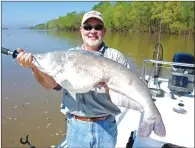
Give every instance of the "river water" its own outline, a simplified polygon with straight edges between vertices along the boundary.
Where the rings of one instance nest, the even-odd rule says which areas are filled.
[[[26,135],[29,135],[29,142],[38,147],[49,147],[58,143],[62,140],[66,132],[65,116],[60,111],[60,104],[62,93],[52,90],[48,90],[39,85],[35,80],[30,69],[20,67],[11,56],[1,55],[2,68],[1,66],[2,74],[2,95],[1,100],[2,114],[2,147],[28,147],[26,146],[22,146],[19,141],[21,137],[25,138]],[[78,46],[82,44],[81,36],[79,32],[56,32],[22,29],[9,29],[7,30],[2,30],[2,47],[8,48],[14,50],[20,47],[30,52],[45,52],[57,50],[66,50],[72,47]],[[153,56],[154,45],[159,41],[159,34],[151,35],[144,33],[125,33],[107,32],[105,38],[105,43],[110,47],[115,48],[122,52],[130,61],[134,71],[139,73],[144,59],[151,59]],[[177,52],[182,52],[194,54],[194,40],[193,36],[161,35],[160,38],[160,42],[163,47],[163,60],[168,61],[172,61],[173,54]]]

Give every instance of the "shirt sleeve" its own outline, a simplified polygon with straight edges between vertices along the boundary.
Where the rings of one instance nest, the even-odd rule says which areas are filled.
[[[130,69],[130,66],[128,61],[122,53],[118,52],[116,60],[117,62]]]

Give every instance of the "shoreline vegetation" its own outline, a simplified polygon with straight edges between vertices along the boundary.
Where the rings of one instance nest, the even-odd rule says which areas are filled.
[[[180,1],[154,2],[131,2],[125,1],[127,2],[101,2],[94,6],[91,10],[96,10],[101,12],[104,17],[105,25],[109,31],[132,32],[139,32],[158,33],[159,31],[162,33],[175,34],[179,35],[183,34],[187,34],[191,35],[194,34],[194,1],[188,1],[184,2]],[[29,27],[29,29],[41,29],[45,30],[68,31],[78,31],[80,27],[80,23],[83,15],[85,12],[78,12],[73,11],[73,12],[68,13],[64,16],[60,16],[56,19],[51,20],[45,23],[34,25],[36,26]]]

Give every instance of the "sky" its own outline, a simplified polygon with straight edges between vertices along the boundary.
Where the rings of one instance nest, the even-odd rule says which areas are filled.
[[[9,1],[2,1],[1,4],[1,15],[2,27],[16,28],[20,27],[24,27],[33,26],[39,24],[44,23],[48,21],[60,17],[58,16],[63,16],[70,12],[77,11],[75,12],[88,11],[92,9],[94,5],[98,4],[100,2],[90,2],[84,1],[86,2],[78,1],[73,2],[75,1],[70,2],[60,1],[56,2],[52,1],[45,1],[47,2],[41,1],[30,1],[32,2],[24,1],[17,2]]]

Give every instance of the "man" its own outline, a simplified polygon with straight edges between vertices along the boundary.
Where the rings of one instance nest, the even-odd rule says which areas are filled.
[[[94,89],[87,93],[77,93],[69,92],[63,88],[63,97],[62,101],[61,110],[66,115],[67,119],[67,132],[66,139],[60,143],[57,147],[108,147],[114,148],[116,144],[117,136],[117,127],[115,117],[117,115],[120,113],[120,109],[115,105],[111,101],[109,97],[109,92],[107,88],[104,83],[100,83],[101,87]],[[102,14],[96,11],[92,11],[85,13],[82,19],[80,30],[82,37],[83,41],[83,45],[69,50],[82,50],[95,51],[101,53],[105,57],[116,61],[129,68],[129,65],[127,61],[121,53],[115,49],[107,47],[103,41],[106,30],[103,19]],[[58,90],[62,87],[58,85],[53,78],[39,71],[32,63],[32,58],[31,54],[25,52],[21,49],[17,50],[20,52],[17,58],[18,63],[25,67],[30,67],[34,70],[35,77],[40,84],[47,88],[52,88]]]

